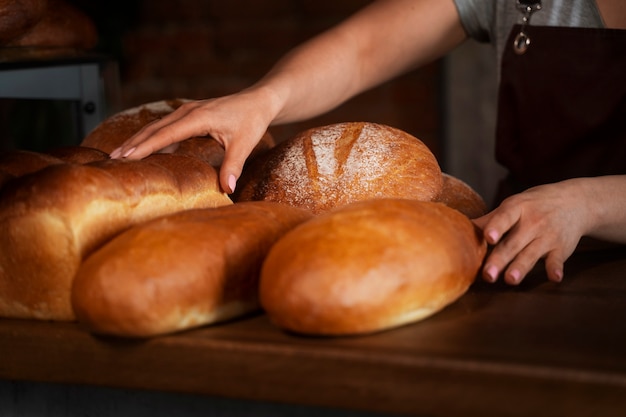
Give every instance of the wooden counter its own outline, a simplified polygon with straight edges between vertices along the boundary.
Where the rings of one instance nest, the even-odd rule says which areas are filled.
[[[477,283],[462,299],[438,314],[422,322],[372,336],[347,338],[310,338],[287,334],[273,327],[263,315],[147,341],[118,340],[91,336],[74,324],[0,319],[0,379],[67,383],[191,393],[234,398],[422,416],[626,416],[626,247],[578,254],[567,263],[564,283],[549,283],[539,268],[518,287]]]

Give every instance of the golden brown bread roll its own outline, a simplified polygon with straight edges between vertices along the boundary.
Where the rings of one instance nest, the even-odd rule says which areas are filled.
[[[186,99],[173,99],[153,102],[130,108],[115,114],[102,121],[98,126],[83,139],[80,145],[95,148],[103,151],[108,154],[120,146],[129,138],[146,125],[172,112],[185,102],[190,101]]]
[[[93,162],[106,160],[109,159],[109,155],[102,151],[97,149],[81,146],[67,146],[55,148],[46,153],[67,163],[85,164]]]
[[[279,327],[293,332],[315,335],[354,335],[380,331],[420,320],[437,312],[463,295],[474,280],[486,251],[486,245],[469,219],[457,211],[440,203],[398,199],[377,199],[351,204],[321,215],[295,228],[278,241],[270,251],[262,268],[260,287],[260,301],[270,319]]]
[[[115,114],[106,119],[84,138],[80,145],[99,149],[109,154],[148,124],[174,111],[184,103],[191,101],[187,99],[172,99],[153,102],[140,105]],[[219,167],[222,163],[224,155],[224,149],[215,139],[208,137],[196,137],[180,142],[173,153],[192,156],[203,159],[215,167]],[[251,154],[251,158],[275,145],[274,139],[267,131]]]
[[[233,197],[233,201],[249,201],[262,200],[279,202],[307,209],[318,214],[349,203],[374,198],[405,198],[429,201],[437,197],[441,191],[442,185],[441,170],[435,157],[423,142],[400,130],[379,124],[354,122],[337,124],[310,129],[278,145],[261,156],[245,170]]]
[[[471,219],[479,217],[487,213],[487,205],[481,196],[469,185],[458,178],[446,173],[442,173],[443,179],[443,187],[441,195],[435,200],[444,204],[461,212]]]
[[[84,165],[70,163],[54,164],[35,172],[8,181],[0,191],[0,308],[0,316],[60,320],[73,320],[74,316],[70,303],[71,283],[83,257],[118,233],[134,224],[167,214],[186,209],[226,205],[233,203],[220,189],[216,170],[205,161],[182,155],[153,155],[141,161],[102,160]]]
[[[6,183],[17,177],[38,171],[50,165],[63,163],[64,161],[51,155],[25,150],[15,150],[7,152],[0,153],[0,189]]]
[[[61,159],[48,154],[25,150],[15,150],[12,151],[0,153],[0,171],[7,173],[14,177],[18,177],[30,173],[40,170],[50,165],[64,163]]]
[[[0,45],[4,45],[16,38],[18,38],[26,33],[42,19],[47,9],[47,0],[0,0]]]
[[[6,182],[13,178],[32,173],[54,164],[71,163],[83,164],[96,161],[105,160],[109,158],[107,154],[96,149],[77,146],[68,146],[56,148],[46,153],[37,152],[25,150],[16,150],[0,153],[0,188]]]
[[[65,0],[48,0],[44,12],[36,22],[18,36],[5,43],[8,46],[48,48],[71,48],[79,50],[89,50],[95,47],[98,41],[98,35],[96,27],[90,17]]]
[[[127,337],[143,337],[154,336],[231,319],[258,309],[258,281],[261,265],[270,247],[282,235],[311,216],[308,212],[281,204],[264,202],[249,202],[212,209],[184,211],[135,226],[110,241],[85,260],[78,272],[73,286],[72,301],[78,319],[92,332]]]

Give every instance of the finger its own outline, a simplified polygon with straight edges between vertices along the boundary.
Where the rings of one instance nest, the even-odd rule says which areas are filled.
[[[187,105],[183,105],[173,112],[146,125],[119,147],[111,153],[111,158],[119,158],[140,159],[167,147],[172,144],[194,136],[204,136],[204,130],[200,118],[192,116],[193,107]]]
[[[492,245],[498,244],[504,235],[516,225],[520,218],[521,214],[517,204],[513,204],[509,201],[505,201],[505,202],[482,219],[477,223],[482,225],[484,236],[487,242]]]
[[[555,282],[561,282],[563,278],[564,274],[564,264],[567,257],[563,254],[556,251],[551,251],[547,256],[545,262],[545,267],[547,275],[549,280]]]
[[[528,229],[521,231],[517,224],[506,234],[507,235],[496,244],[487,257],[483,269],[483,278],[489,282],[495,282],[501,274],[507,267],[533,240],[533,235]],[[520,273],[517,278],[522,278]]]
[[[534,267],[539,260],[545,256],[546,252],[545,247],[540,240],[535,240],[521,250],[509,264],[504,274],[504,281],[511,285],[518,285]]]
[[[493,211],[481,216],[470,220],[479,228],[483,230],[493,215]]]
[[[220,170],[220,182],[222,189],[231,194],[235,191],[238,179],[240,178],[243,167],[248,157],[258,142],[261,138],[261,135],[255,140],[234,140],[225,145],[225,152],[223,161]]]

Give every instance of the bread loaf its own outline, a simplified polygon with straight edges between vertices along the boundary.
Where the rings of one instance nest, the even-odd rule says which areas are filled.
[[[277,203],[249,202],[212,209],[186,211],[167,216],[136,226],[117,236],[87,258],[77,273],[72,295],[73,306],[79,321],[89,330],[96,333],[128,337],[143,337],[154,336],[231,319],[258,309],[258,281],[261,265],[271,245],[281,236],[296,225],[308,219],[311,215],[305,211]]]
[[[353,202],[377,198],[405,198],[429,201],[437,197],[442,189],[441,170],[435,157],[424,143],[403,131],[379,124],[354,122],[336,124],[307,130],[278,145],[261,156],[244,171],[233,199],[237,201],[249,201],[262,200],[279,202],[307,209],[316,214]]]
[[[316,217],[290,231],[271,248],[262,269],[260,288],[260,301],[269,317],[277,326],[293,332],[315,335],[350,335],[377,332],[420,320],[437,312],[463,295],[474,280],[486,251],[485,244],[469,219],[457,211],[439,203],[400,199],[376,199],[351,204]]]
[[[47,9],[47,0],[0,0],[0,45],[4,45],[13,40],[22,36],[26,33],[42,19]]]
[[[109,159],[108,154],[97,149],[81,146],[67,146],[63,147],[58,147],[50,150],[46,153],[61,160],[66,163],[85,164],[98,161],[103,161]]]
[[[68,146],[56,148],[46,153],[42,153],[24,150],[16,150],[0,153],[0,188],[6,182],[11,179],[35,172],[51,165],[66,163],[72,163],[83,164],[108,159],[108,155],[99,150],[85,147],[75,146]]]
[[[90,17],[65,0],[48,0],[44,11],[37,21],[26,29],[21,31],[19,35],[13,37],[5,43],[6,46],[21,47],[54,48],[72,48],[78,50],[89,50],[95,47],[98,41],[98,35],[96,27]],[[33,3],[33,0],[28,0],[27,3]]]
[[[172,99],[148,103],[128,109],[113,115],[102,122],[82,140],[80,145],[99,149],[109,154],[149,123],[161,118],[177,109],[184,103],[191,100],[185,99]],[[176,147],[174,153],[192,156],[203,159],[215,167],[219,167],[222,163],[224,155],[224,149],[216,140],[210,137],[196,137],[180,142]],[[250,155],[251,160],[259,153],[271,148],[275,145],[274,139],[267,131]]]
[[[171,100],[163,100],[144,104],[121,111],[105,119],[91,132],[82,140],[81,145],[98,149],[109,154],[146,125],[172,112],[185,102],[190,101],[186,99],[173,99]]]
[[[74,316],[70,302],[71,283],[83,257],[112,237],[132,225],[163,215],[186,209],[221,206],[233,203],[220,189],[216,170],[206,162],[188,155],[151,155],[142,161],[103,160],[85,164],[65,163],[53,164],[34,172],[8,181],[0,190],[0,303],[0,316],[60,320],[73,320]]]
[[[444,204],[461,212],[471,219],[479,217],[487,213],[487,205],[481,196],[469,185],[458,178],[446,173],[442,173],[443,181],[443,187],[441,195],[435,200]]]
[[[24,150],[17,150],[13,151],[0,153],[0,172],[6,173],[12,177],[17,177],[40,170],[50,165],[64,163],[61,159],[48,154],[47,154]]]

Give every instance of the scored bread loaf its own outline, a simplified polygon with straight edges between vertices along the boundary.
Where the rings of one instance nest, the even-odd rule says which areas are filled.
[[[311,214],[303,210],[276,203],[262,202],[249,202],[212,209],[191,210],[170,215],[135,226],[114,238],[86,259],[77,273],[72,292],[73,306],[79,321],[89,330],[96,333],[128,337],[146,337],[160,335],[231,319],[258,309],[258,281],[261,265],[271,245],[281,236],[296,225],[310,218]]]
[[[446,173],[442,173],[443,181],[443,187],[441,195],[435,200],[444,204],[461,212],[471,219],[479,217],[487,213],[488,208],[484,200],[473,188],[463,181],[458,178]]]
[[[186,99],[169,99],[144,104],[124,110],[109,117],[102,122],[82,140],[81,145],[99,149],[109,154],[148,124],[163,117],[179,108],[183,104],[192,100]],[[177,144],[173,153],[188,155],[203,159],[215,167],[219,167],[222,163],[224,155],[224,150],[221,144],[211,137],[197,137],[188,139]],[[274,138],[267,131],[250,154],[251,159],[260,153],[275,146]]]
[[[463,295],[474,280],[486,251],[486,245],[469,219],[459,212],[440,203],[400,199],[376,199],[351,204],[320,215],[291,230],[272,247],[263,265],[260,284],[260,300],[271,321],[281,328],[298,333],[314,335],[351,335],[377,332],[420,320],[437,312]]]
[[[307,209],[318,214],[349,203],[376,198],[405,198],[429,201],[437,197],[442,189],[441,170],[435,157],[423,142],[401,130],[380,124],[361,122],[351,122],[319,127],[307,130],[286,141],[282,142],[261,156],[244,171],[238,185],[238,189],[233,196],[234,202],[263,200],[279,202]]]
[[[140,161],[102,160],[82,165],[75,163],[55,163],[31,173],[11,179],[0,189],[0,303],[0,316],[9,317],[60,320],[74,320],[70,302],[71,283],[83,257],[118,233],[134,224],[184,209],[211,207],[232,204],[228,196],[220,190],[216,169],[204,161],[189,156],[158,154]],[[71,159],[66,151],[64,158]]]

